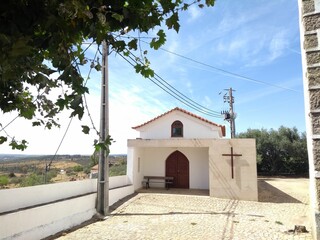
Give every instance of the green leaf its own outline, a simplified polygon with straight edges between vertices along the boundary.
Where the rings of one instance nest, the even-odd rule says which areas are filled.
[[[215,0],[207,0],[205,1],[207,6],[214,6],[215,2]]]
[[[21,116],[27,119],[32,119],[35,114],[36,106],[33,104],[28,104],[28,105],[21,109],[20,112],[20,116]]]
[[[7,141],[7,137],[1,136],[0,137],[0,144],[2,144]]]
[[[66,67],[63,72],[59,77],[60,80],[67,81],[69,80],[71,74],[72,66],[70,65]]]
[[[188,9],[190,5],[185,3],[184,4],[182,8],[182,10],[186,11]]]
[[[70,106],[72,109],[76,109],[82,102],[82,97],[81,95],[78,95],[74,96],[74,98],[72,102],[71,100]]]
[[[125,41],[121,40],[117,41],[115,41],[113,45],[113,46],[117,51],[121,51],[121,52],[126,48],[126,44]]]
[[[159,30],[157,34],[158,36],[158,38],[153,38],[151,42],[150,43],[150,47],[155,49],[156,50],[157,50],[165,43],[166,39],[166,35],[162,29],[160,30]]]
[[[142,69],[142,65],[140,64],[136,64],[134,67],[136,71],[136,73],[140,73]]]
[[[30,53],[32,48],[31,47],[27,45],[27,39],[25,39],[21,38],[14,42],[12,49],[10,53],[10,57],[17,57],[27,55]]]
[[[173,29],[171,28],[175,29],[176,32],[178,32],[180,27],[178,13],[176,12],[174,13],[173,14],[173,15],[167,19],[166,20],[166,24],[169,29]]]
[[[41,126],[41,122],[37,121],[33,122],[32,121],[32,126]]]
[[[112,17],[120,22],[122,22],[124,18],[124,16],[117,13],[113,13],[112,16]]]
[[[97,16],[101,25],[104,26],[106,25],[106,17],[103,13],[99,12],[98,11]]]
[[[102,66],[101,66],[99,62],[97,65],[96,64],[94,68],[98,71],[101,71]]]
[[[90,130],[91,129],[87,126],[83,125],[81,126],[82,128],[82,132],[86,134],[89,134]]]
[[[129,43],[128,41],[128,45],[129,49],[133,49],[136,50],[137,48],[137,39],[135,39],[131,40]]]
[[[99,142],[99,144],[97,140],[94,141],[94,143],[95,151],[99,151],[102,150],[107,151],[107,153],[108,155],[110,151],[109,150],[109,146],[115,141],[110,137],[112,136],[108,135],[105,140],[104,142]]]
[[[27,148],[27,143],[29,143],[25,140],[22,140],[21,143],[16,142],[14,139],[10,142],[9,147],[10,145],[12,149],[15,150],[15,149],[23,151]]]
[[[64,109],[66,106],[67,108],[68,100],[67,99],[59,98],[56,103],[56,104],[59,108],[60,111]]]

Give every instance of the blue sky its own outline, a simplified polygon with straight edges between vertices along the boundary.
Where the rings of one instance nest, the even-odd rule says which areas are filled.
[[[180,22],[181,26],[178,34],[173,31],[167,31],[167,43],[158,51],[151,51],[144,42],[139,43],[143,51],[147,50],[152,69],[167,82],[194,101],[209,109],[219,112],[228,109],[228,103],[223,102],[224,89],[233,88],[235,101],[234,108],[237,114],[236,123],[236,133],[245,132],[248,128],[257,129],[276,129],[282,125],[288,127],[297,127],[300,132],[305,131],[305,124],[299,30],[298,3],[296,0],[261,0],[257,1],[247,0],[239,1],[223,0],[216,1],[215,7],[201,9],[193,7],[181,15]],[[228,139],[230,136],[229,123],[220,118],[208,116],[188,107],[165,92],[149,80],[138,75],[132,67],[117,54],[111,53],[109,57],[110,133],[116,142],[111,146],[111,153],[126,153],[126,139],[138,137],[138,133],[130,128],[149,120],[175,107],[180,107],[219,124],[226,125]],[[69,112],[60,117],[62,124],[61,129],[49,130],[30,128],[31,122],[17,120],[5,129],[9,134],[18,138],[26,138],[29,142],[29,148],[23,153],[34,154],[54,154],[67,127]],[[92,145],[95,134],[87,136],[81,133],[81,125],[91,125],[87,116],[80,122],[75,118],[57,154],[90,154],[94,151]],[[97,128],[99,128],[99,112],[101,72],[92,72],[88,84],[91,93],[87,97],[90,112]],[[16,114],[0,115],[2,124],[9,122]],[[11,151],[9,147],[0,146],[0,153],[20,153]],[[92,46],[87,52],[89,56],[93,56],[97,46]],[[137,32],[130,32],[123,37],[138,36]],[[82,72],[85,77],[89,69],[83,69]],[[149,33],[149,36],[155,36],[156,31]],[[139,51],[135,54],[140,55]]]

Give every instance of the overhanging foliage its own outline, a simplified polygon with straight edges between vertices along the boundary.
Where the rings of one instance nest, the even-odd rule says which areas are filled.
[[[120,32],[127,28],[131,30],[146,33],[155,28],[159,29],[156,36],[150,40],[150,47],[156,49],[165,43],[166,37],[164,29],[173,29],[179,32],[179,12],[187,10],[191,5],[197,5],[201,8],[205,5],[214,6],[214,0],[207,0],[203,3],[199,0],[189,2],[165,0],[156,1],[148,0],[72,0],[68,1],[54,0],[18,0],[1,2],[0,9],[0,109],[5,113],[13,111],[17,111],[20,117],[32,120],[33,126],[44,126],[49,129],[53,126],[60,126],[56,116],[64,109],[72,109],[71,116],[77,116],[80,120],[84,113],[83,94],[90,93],[79,71],[79,67],[88,64],[98,70],[102,66],[97,62],[89,63],[82,48],[83,41],[90,40],[100,45],[105,40],[114,51],[127,55],[129,50],[138,50],[137,38],[126,41],[118,38]],[[3,133],[0,137],[0,145],[10,140],[11,148],[24,150],[28,143],[24,140],[18,141]],[[153,71],[146,65],[136,64],[135,70],[145,76],[153,75]],[[65,86],[72,90],[60,95],[55,99],[50,99],[49,96],[53,89],[61,88]],[[36,89],[36,93],[30,90],[30,85]],[[57,77],[51,78],[54,72]]]

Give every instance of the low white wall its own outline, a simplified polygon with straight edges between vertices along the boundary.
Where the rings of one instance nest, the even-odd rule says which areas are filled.
[[[115,203],[125,197],[134,193],[134,189],[133,185],[129,185],[129,186],[122,187],[120,188],[116,188],[109,191],[109,206],[113,205]]]
[[[80,224],[85,221],[91,219],[96,212],[95,209],[95,204],[96,194],[92,194],[85,196],[65,201],[59,202],[25,210],[3,215],[0,218],[1,225],[0,232],[1,239],[7,239],[28,240],[41,239],[61,231]]]
[[[123,175],[121,176],[114,176],[109,178],[109,188],[111,189],[120,187],[125,186],[132,184],[127,175]]]
[[[92,218],[96,214],[97,179],[91,179],[87,180],[59,183],[22,188],[0,190],[0,239],[39,239],[44,238],[74,226],[76,226]],[[134,193],[134,189],[127,176],[109,177],[109,204],[110,206],[126,196]]]
[[[79,181],[67,182],[36,186],[12,189],[8,189],[0,190],[0,197],[1,201],[0,208],[0,213],[27,207],[36,205],[55,201],[75,196],[96,192],[97,186],[96,180],[85,180]]]

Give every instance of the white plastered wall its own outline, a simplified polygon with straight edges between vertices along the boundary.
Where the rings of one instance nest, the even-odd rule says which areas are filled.
[[[171,139],[171,125],[174,121],[178,120],[183,123],[183,138],[187,139],[196,138],[222,138],[219,135],[220,127],[212,125],[194,117],[188,115],[179,111],[175,111],[158,119],[157,120],[146,125],[138,129],[140,131],[140,138],[145,139]]]
[[[137,159],[140,158],[140,172],[131,173],[138,176],[134,178],[134,190],[142,187],[141,183],[143,175],[156,175],[165,176],[165,161],[172,152],[178,150],[184,154],[189,160],[190,178],[190,188],[199,189],[208,189],[209,185],[210,196],[231,199],[254,200],[258,200],[256,159],[256,150],[255,139],[185,139],[149,140],[138,139],[134,140],[128,140],[128,146],[134,154],[134,165],[138,166]],[[234,180],[231,176],[231,158],[227,156],[222,156],[222,154],[230,154],[232,146],[235,153],[243,155],[240,157],[234,157]]]
[[[200,148],[180,147],[168,147],[170,148],[162,147],[151,147],[147,148],[135,148],[134,152],[132,147],[130,151],[135,153],[128,155],[128,159],[132,157],[133,161],[133,176],[135,176],[133,181],[136,190],[142,187],[141,183],[144,176],[165,176],[165,166],[166,160],[170,154],[177,150],[183,153],[187,158],[189,162],[189,184],[191,189],[209,189],[209,169],[208,152],[208,148],[198,147]],[[160,184],[157,184],[158,187],[164,187]]]
[[[144,149],[142,148],[138,148],[130,147],[128,148],[127,157],[127,175],[134,187],[134,190],[138,189],[141,187],[141,183],[143,179],[143,167],[144,167],[142,163],[144,158],[144,153],[143,155]]]
[[[257,201],[258,199],[257,179],[256,158],[256,150],[255,139],[231,139],[225,140],[214,141],[209,153],[210,177],[210,196],[223,198],[247,200]],[[232,180],[231,167],[231,156],[222,156],[222,154],[231,154],[231,147],[233,147],[233,154],[240,154],[243,156],[234,157],[234,165],[233,169],[234,177]]]

